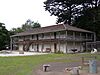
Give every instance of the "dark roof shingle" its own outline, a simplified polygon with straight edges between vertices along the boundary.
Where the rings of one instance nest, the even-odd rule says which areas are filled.
[[[22,36],[36,34],[43,33],[54,32],[66,30],[74,31],[83,32],[93,33],[93,32],[82,29],[76,27],[70,26],[66,24],[65,25],[61,24],[56,25],[48,26],[46,27],[36,28],[26,31],[19,33],[15,34],[17,35],[13,35],[10,37],[18,36]]]

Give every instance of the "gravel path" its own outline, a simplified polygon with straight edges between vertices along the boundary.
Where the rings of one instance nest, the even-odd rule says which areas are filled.
[[[74,67],[76,67],[81,65],[82,64],[78,62],[72,63],[67,63],[57,62],[54,62],[50,63],[46,63],[51,65],[48,72],[44,72],[42,71],[42,67],[43,63],[41,66],[40,65],[38,69],[36,69],[33,75],[70,75],[70,72],[66,72],[65,69],[66,68],[71,67],[69,68]],[[84,70],[80,70],[80,75],[100,75],[100,61],[97,62],[98,69],[98,73],[96,74],[89,74],[88,71]]]

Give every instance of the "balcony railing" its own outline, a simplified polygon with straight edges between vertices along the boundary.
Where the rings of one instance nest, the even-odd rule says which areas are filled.
[[[61,40],[66,41],[64,40],[71,41],[92,41],[92,38],[88,37],[86,38],[83,36],[79,37],[81,36],[72,37],[74,36],[68,36],[67,38],[65,37],[61,37],[54,39],[54,37],[50,38],[52,37],[41,38],[37,41],[46,41],[48,40],[51,41],[49,40],[53,41],[51,40],[56,41],[58,40],[59,42],[59,40],[63,41]],[[22,39],[15,39],[14,38],[13,43],[25,41],[36,41],[38,39],[34,39],[26,38],[27,39],[24,38]]]

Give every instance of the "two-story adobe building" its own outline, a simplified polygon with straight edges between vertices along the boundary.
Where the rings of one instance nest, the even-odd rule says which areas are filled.
[[[81,51],[86,50],[86,42],[91,42],[95,40],[95,34],[93,32],[82,29],[76,27],[70,26],[66,24],[57,24],[59,25],[55,25],[44,27],[31,29],[11,36],[11,50],[14,50],[17,45],[17,49],[19,50],[28,51],[43,52],[46,52],[44,51],[50,50],[52,52],[56,52],[60,51],[65,53],[69,53],[72,52],[72,49],[77,49],[78,52],[83,52]]]

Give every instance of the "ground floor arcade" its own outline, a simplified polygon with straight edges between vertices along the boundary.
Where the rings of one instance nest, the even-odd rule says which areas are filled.
[[[59,51],[65,53],[69,53],[73,52],[72,49],[77,49],[77,52],[82,52],[84,50],[83,43],[81,42],[42,42],[40,43],[36,42],[38,43],[34,43],[28,44],[30,43],[23,44],[21,43],[17,44],[18,48],[16,49],[21,50],[28,51],[41,52],[58,52]]]

